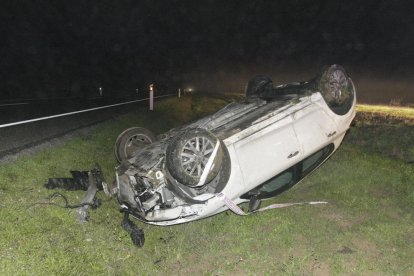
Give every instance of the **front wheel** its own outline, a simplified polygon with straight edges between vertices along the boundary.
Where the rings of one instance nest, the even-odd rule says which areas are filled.
[[[179,182],[190,187],[200,187],[212,181],[218,174],[222,166],[223,158],[223,146],[219,139],[207,130],[201,129],[190,129],[170,142],[167,148],[166,165],[171,175]]]
[[[119,162],[132,158],[135,152],[140,149],[154,142],[155,141],[155,137],[153,133],[147,129],[140,127],[133,127],[126,130],[119,135],[116,141],[115,146],[115,154],[118,161]]]

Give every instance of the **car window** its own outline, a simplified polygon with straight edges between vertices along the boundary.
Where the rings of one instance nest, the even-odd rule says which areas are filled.
[[[248,199],[253,196],[257,196],[257,198],[262,199],[273,197],[295,184],[296,180],[295,173],[295,165],[287,170],[281,173],[267,181],[245,194],[240,197],[244,199]]]
[[[293,178],[293,174],[292,171],[286,171],[276,177],[273,178],[263,184],[259,189],[260,193],[270,193],[292,182]]]
[[[334,148],[334,144],[329,144],[329,145],[318,151],[310,156],[306,158],[302,161],[302,169],[301,176],[302,178],[309,173],[315,169],[319,164],[325,160],[328,155],[332,152]]]

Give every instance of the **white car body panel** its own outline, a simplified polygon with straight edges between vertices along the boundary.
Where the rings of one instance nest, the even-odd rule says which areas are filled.
[[[296,136],[292,125],[293,121],[292,116],[288,116],[273,124],[265,127],[242,140],[236,142],[234,146],[239,164],[245,184],[249,188],[258,183],[261,183],[294,164],[300,156],[299,154],[288,159],[289,155],[299,152],[299,148]],[[260,124],[268,123],[265,121]],[[283,141],[280,137],[284,137]],[[265,149],[262,145],[266,145]]]

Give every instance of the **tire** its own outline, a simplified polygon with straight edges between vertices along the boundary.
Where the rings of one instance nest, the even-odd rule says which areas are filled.
[[[269,77],[261,75],[259,75],[254,77],[248,82],[246,86],[245,93],[246,98],[260,98],[263,93],[264,95],[266,91],[274,89],[273,88],[273,83],[271,79]]]
[[[343,115],[347,113],[351,108],[354,100],[355,95],[354,86],[351,79],[347,75],[345,71],[341,66],[337,65],[333,65],[323,70],[320,76],[317,86],[318,91],[321,93],[325,101],[332,111],[339,115]]]
[[[147,129],[139,127],[133,127],[126,130],[119,135],[116,141],[115,146],[115,155],[119,163],[120,162],[129,159],[133,157],[133,153],[142,148],[152,143],[156,140],[153,133]]]
[[[202,129],[191,129],[179,135],[171,141],[167,148],[166,162],[166,166],[171,175],[179,182],[190,187],[201,187],[210,182],[218,175],[222,166],[223,158],[223,149],[224,145],[213,134],[206,130]],[[199,183],[206,165],[210,158],[214,158],[211,168],[204,183]],[[212,155],[218,141],[220,143],[216,155],[213,157]]]

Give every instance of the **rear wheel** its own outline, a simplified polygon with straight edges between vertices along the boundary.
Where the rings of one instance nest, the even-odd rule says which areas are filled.
[[[347,75],[345,71],[341,66],[337,65],[332,65],[323,71],[321,75],[317,84],[318,88],[325,100],[327,104],[336,114],[341,115],[345,114],[349,111],[352,106],[354,99],[355,92],[354,90],[354,86],[351,79]]]
[[[266,91],[271,90],[273,89],[273,85],[272,81],[269,77],[261,75],[259,75],[254,77],[248,82],[245,90],[245,94],[246,98],[260,98],[263,93],[264,95]]]
[[[155,141],[155,137],[153,133],[147,129],[140,127],[133,127],[126,130],[119,135],[116,141],[115,146],[115,154],[118,161],[121,162],[125,160],[130,159],[136,151],[154,142]]]

